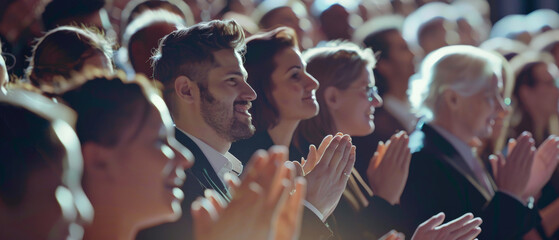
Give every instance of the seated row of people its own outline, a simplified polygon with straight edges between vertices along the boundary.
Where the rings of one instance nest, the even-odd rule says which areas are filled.
[[[75,128],[83,154],[84,178],[73,171],[75,184],[82,185],[96,212],[91,225],[85,224],[84,238],[110,238],[137,239],[323,239],[335,237],[343,239],[374,239],[388,232],[387,239],[401,239],[403,234],[389,231],[395,229],[414,239],[472,239],[479,235],[483,239],[514,239],[537,235],[545,237],[557,230],[557,209],[551,208],[545,215],[527,206],[527,184],[538,193],[548,181],[558,161],[558,140],[548,141],[537,150],[530,133],[523,133],[509,149],[507,156],[491,156],[497,161],[493,178],[470,150],[470,142],[490,136],[496,118],[507,109],[503,95],[503,69],[507,62],[492,53],[473,47],[461,46],[445,47],[431,53],[423,63],[422,76],[429,87],[421,101],[435,117],[410,136],[399,131],[384,143],[369,143],[375,150],[372,157],[360,157],[351,137],[368,135],[380,126],[373,123],[375,110],[384,103],[377,92],[373,70],[376,62],[371,50],[364,50],[352,43],[335,42],[308,50],[301,55],[294,32],[286,27],[245,39],[242,28],[235,22],[216,20],[173,31],[162,39],[153,60],[153,83],[119,74],[109,77],[94,76],[99,72],[111,73],[113,69],[103,39],[89,31],[73,27],[60,27],[46,34],[35,48],[28,74],[29,80],[53,101],[52,105],[68,105],[78,114]],[[544,178],[532,173],[532,167],[546,163]],[[79,234],[80,221],[73,220],[67,229],[72,234]],[[20,91],[17,86],[8,86],[6,98],[11,100]],[[34,219],[45,226],[47,235],[55,221]],[[89,205],[83,193],[74,207]],[[365,162],[365,173],[354,168],[355,162]],[[56,190],[58,199],[63,206],[69,200]],[[151,85],[161,85],[160,97]],[[438,212],[445,212],[450,222],[442,225],[445,215]],[[3,200],[3,210],[12,210]],[[46,118],[51,126],[56,117]],[[13,228],[12,236],[17,238],[18,230]],[[80,46],[75,51],[67,46]]]

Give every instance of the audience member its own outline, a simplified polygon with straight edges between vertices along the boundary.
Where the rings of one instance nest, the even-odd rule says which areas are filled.
[[[415,72],[414,59],[414,54],[410,51],[397,26],[383,28],[376,32],[369,34],[363,41],[364,45],[369,48],[378,53],[376,66],[373,70],[374,75],[379,94],[383,100],[383,105],[375,109],[374,116],[376,125],[382,126],[367,136],[355,137],[354,142],[359,151],[357,151],[357,159],[371,159],[375,151],[379,141],[386,141],[394,134],[402,130],[406,131],[409,135],[414,129],[417,122],[417,117],[412,111],[407,92],[410,78]],[[368,161],[356,161],[356,170],[361,174],[367,182],[367,177],[366,172],[368,165]]]
[[[56,27],[68,25],[83,25],[87,27],[94,27],[104,32],[104,34],[112,39],[116,39],[117,35],[112,26],[107,12],[105,8],[106,0],[51,0],[46,6],[42,14],[43,30],[49,31],[56,28]]]
[[[313,47],[315,42],[312,35],[315,32],[314,25],[308,17],[308,11],[303,3],[299,0],[264,0],[258,7],[253,14],[253,18],[259,25],[261,29],[267,30],[271,30],[278,27],[283,26],[289,27],[295,30],[299,49],[305,49]]]
[[[48,93],[54,93],[60,90],[63,83],[57,77],[69,78],[73,73],[82,71],[84,67],[89,65],[112,73],[113,68],[111,59],[112,55],[112,43],[94,30],[83,28],[68,26],[62,26],[54,29],[46,33],[43,37],[39,39],[33,50],[33,54],[30,59],[30,64],[26,74],[28,80],[35,86]]]
[[[408,229],[434,213],[444,211],[450,218],[460,216],[465,210],[481,216],[484,222],[480,239],[518,239],[541,222],[538,212],[527,207],[523,194],[530,175],[531,167],[535,152],[534,141],[529,133],[522,133],[516,141],[516,145],[507,157],[506,165],[498,165],[498,174],[493,180],[479,159],[471,149],[471,142],[477,138],[485,138],[491,134],[495,117],[506,108],[502,98],[501,58],[483,50],[471,46],[457,45],[442,48],[432,53],[423,60],[421,71],[423,80],[429,87],[422,102],[422,106],[433,112],[433,121],[422,125],[410,137],[410,145],[413,151],[408,180],[401,198],[401,205],[411,221]]]
[[[75,120],[75,115],[68,109],[49,100],[38,94],[19,89],[11,89],[7,95],[0,94],[0,137],[1,141],[0,150],[2,157],[0,165],[0,239],[81,239],[82,225],[91,222],[93,215],[93,210],[91,204],[82,190],[81,181],[83,163],[79,146],[79,142],[70,124]]]
[[[458,15],[456,11],[452,6],[442,2],[433,1],[422,6],[405,18],[402,33],[403,37],[408,43],[418,58],[422,58],[431,52],[439,48],[450,45],[458,44],[460,41],[457,25],[456,18]]]
[[[133,69],[136,74],[143,74],[150,78],[154,77],[150,59],[155,49],[157,49],[160,39],[181,27],[185,27],[185,23],[183,19],[165,10],[154,10],[156,11],[146,10],[134,19],[127,27],[123,37],[122,45],[125,46],[129,61]]]
[[[60,98],[78,113],[76,130],[82,146],[85,172],[83,182],[84,188],[95,209],[95,217],[92,224],[86,227],[84,239],[132,239],[141,228],[175,220],[180,216],[180,202],[185,195],[180,189],[185,179],[184,170],[192,165],[192,154],[175,140],[171,120],[163,101],[156,94],[155,90],[149,87],[148,82],[139,78],[131,82],[117,75],[113,77],[96,77],[75,88],[62,94]]]

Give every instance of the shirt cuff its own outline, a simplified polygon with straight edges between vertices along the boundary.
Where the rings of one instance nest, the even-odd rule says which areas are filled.
[[[326,218],[325,220],[324,217],[322,213],[315,207],[309,202],[305,200],[304,201],[304,206],[311,210],[314,214],[318,216],[319,220],[320,218],[322,222],[325,222]]]

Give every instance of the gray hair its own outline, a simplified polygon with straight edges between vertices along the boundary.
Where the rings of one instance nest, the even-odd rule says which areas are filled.
[[[502,58],[500,58],[493,53],[476,47],[463,45],[456,45],[441,48],[429,54],[422,62],[420,73],[421,77],[411,84],[411,90],[410,99],[412,104],[420,111],[427,111],[426,115],[435,114],[440,105],[442,93],[447,90],[450,89],[463,96],[470,96],[477,93],[489,84],[490,80],[494,75],[501,80],[502,70]]]

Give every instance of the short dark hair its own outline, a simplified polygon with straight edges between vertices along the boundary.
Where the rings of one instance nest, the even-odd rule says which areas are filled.
[[[162,82],[164,89],[163,97],[169,108],[172,114],[174,111],[174,107],[170,98],[174,93],[174,80],[181,75],[187,76],[192,80],[203,86],[207,84],[207,76],[211,66],[215,65],[214,52],[225,49],[231,49],[242,55],[245,47],[244,40],[245,39],[243,30],[241,26],[233,20],[214,20],[197,24],[190,27],[177,30],[169,34],[162,39],[156,53],[152,58],[153,62],[154,78]]]
[[[370,48],[375,51],[378,63],[389,58],[391,44],[388,37],[391,34],[395,33],[399,33],[399,30],[395,28],[390,28],[375,32],[371,33],[363,40],[363,44],[368,48]],[[373,71],[375,78],[377,88],[381,97],[388,91],[389,85],[385,77],[375,68]]]
[[[81,143],[94,142],[104,146],[111,147],[119,143],[122,133],[130,121],[130,117],[142,110],[140,126],[144,124],[149,114],[151,106],[147,98],[147,92],[155,89],[145,79],[136,77],[136,80],[127,80],[125,76],[114,75],[109,77],[103,76],[94,78],[77,87],[62,94],[60,98],[77,113],[76,132]]]
[[[17,206],[23,199],[26,189],[27,178],[32,171],[46,168],[54,164],[62,168],[62,164],[65,154],[65,149],[55,132],[50,121],[23,107],[4,102],[0,102],[0,143],[0,154],[2,158],[0,161],[0,197],[5,204],[9,206]]]
[[[257,94],[259,96],[252,103],[251,113],[253,117],[253,123],[257,131],[264,131],[277,125],[279,120],[279,111],[276,103],[273,98],[271,93],[274,88],[271,78],[272,73],[278,64],[274,61],[274,56],[286,48],[297,48],[297,38],[294,30],[287,27],[280,27],[268,32],[250,37],[247,41],[247,49],[244,66],[247,71],[248,75],[247,81]]]
[[[27,77],[33,85],[38,87],[44,84],[52,84],[52,80],[54,76],[60,76],[68,79],[74,71],[79,71],[83,68],[84,60],[89,56],[98,52],[104,54],[110,62],[112,58],[113,42],[107,39],[100,33],[94,29],[83,28],[71,26],[63,26],[54,29],[48,32],[41,38],[37,42],[33,49],[32,55],[29,60],[30,64],[26,72]]]

